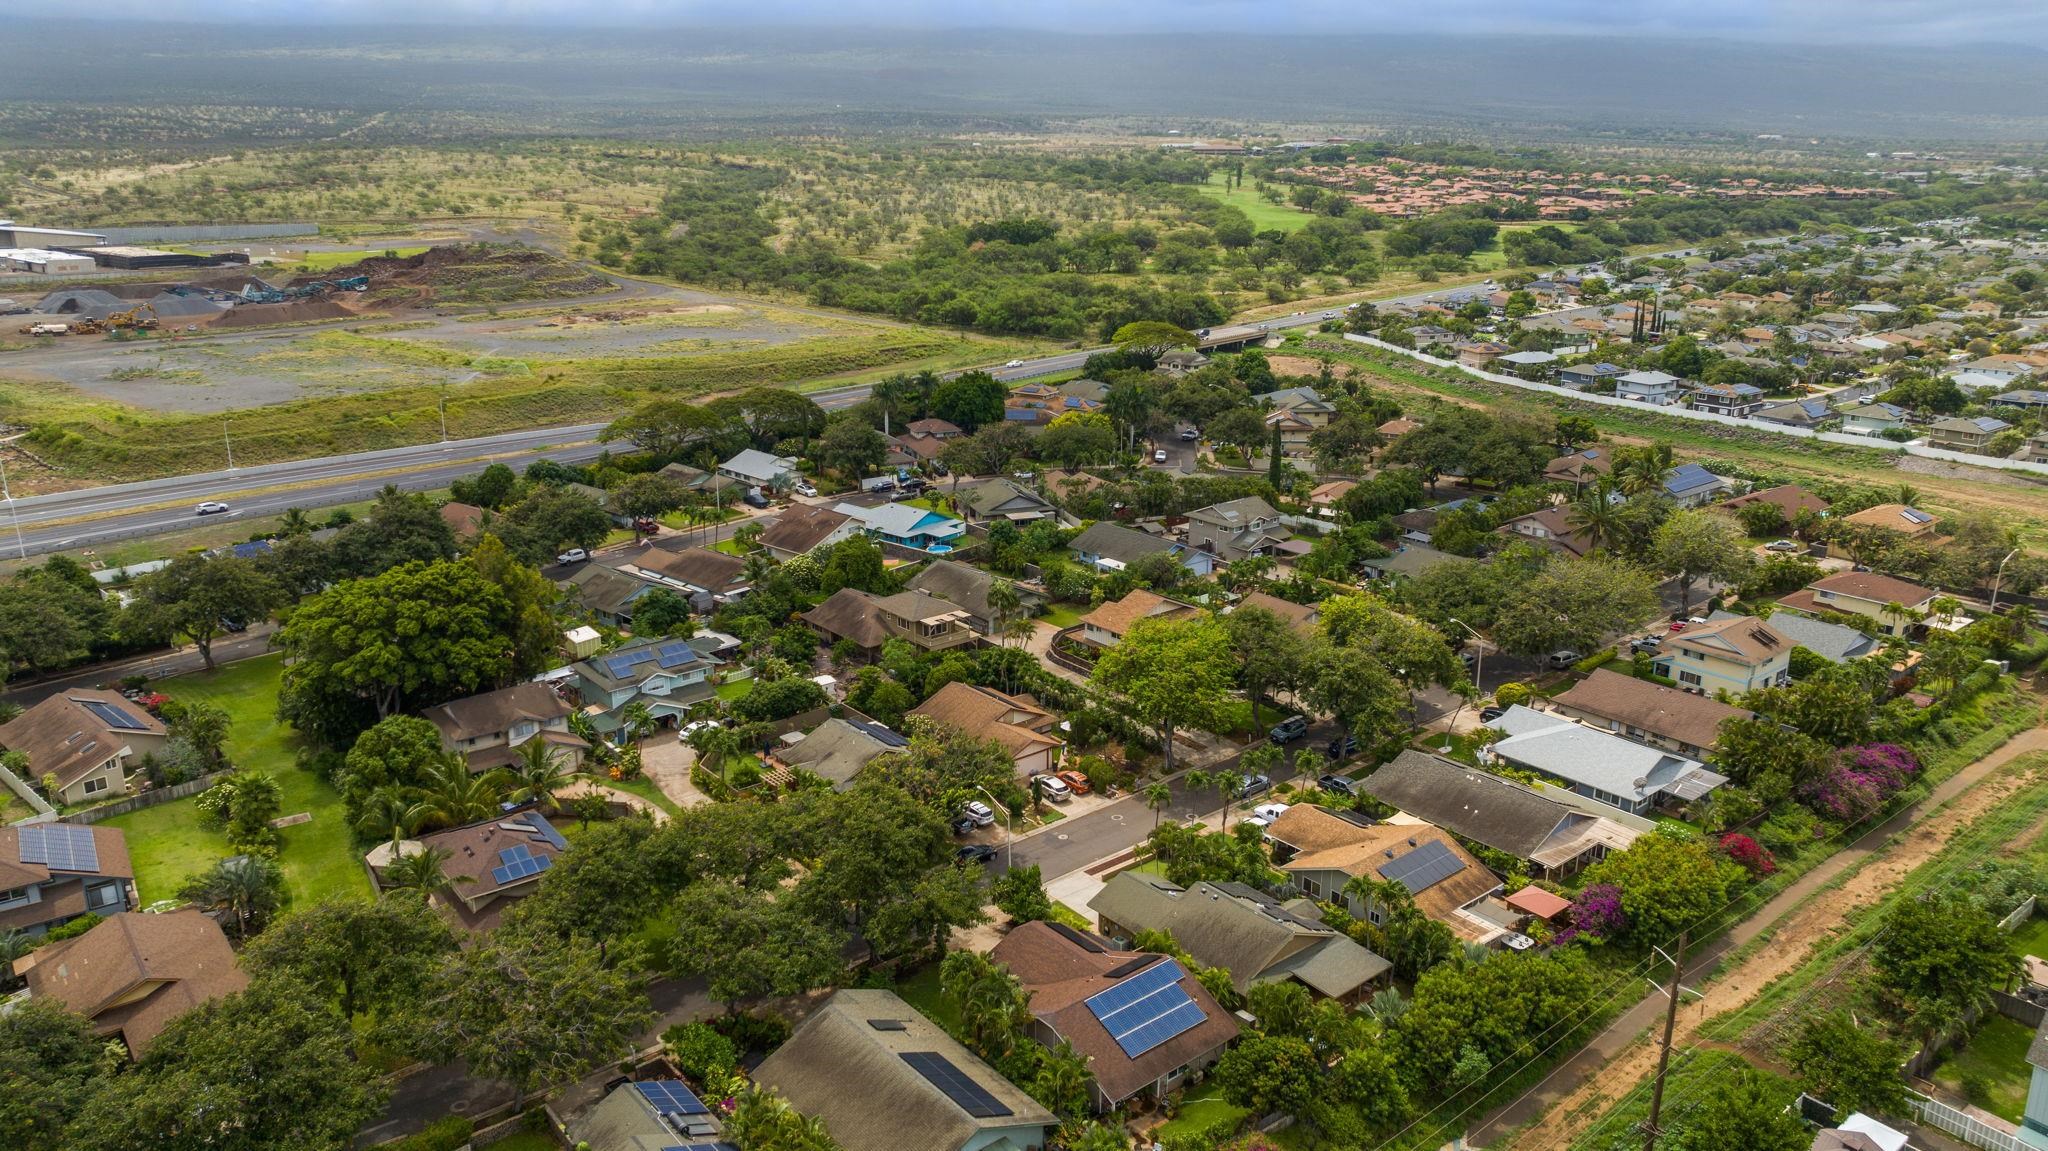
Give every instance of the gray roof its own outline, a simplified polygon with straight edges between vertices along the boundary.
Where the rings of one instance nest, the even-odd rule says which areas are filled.
[[[846,790],[857,772],[876,757],[907,747],[907,741],[880,725],[858,723],[840,718],[829,718],[793,746],[778,755],[784,762],[800,766],[832,783],[835,790]]]
[[[798,472],[798,461],[754,449],[744,449],[720,465],[721,470],[743,476],[758,483],[769,483],[779,476],[795,476]]]
[[[1769,619],[1769,624],[1793,643],[1838,664],[1868,654],[1877,645],[1874,639],[1852,628],[1800,615],[1794,612],[1776,612]],[[1726,613],[1715,612],[1709,619],[1721,619]]]
[[[635,599],[652,589],[652,584],[600,564],[591,564],[581,568],[563,582],[565,594],[585,609],[607,615],[617,615]]]
[[[950,560],[933,560],[908,581],[905,588],[949,601],[985,621],[990,618],[988,598],[997,578],[985,571]]]
[[[959,520],[943,516],[929,509],[906,503],[890,503],[875,507],[863,507],[849,503],[841,503],[834,509],[851,517],[868,529],[892,536],[909,536],[926,517],[938,517],[944,524],[933,527],[932,534],[957,534],[964,529],[964,524]]]
[[[1069,544],[1070,549],[1080,553],[1105,557],[1129,566],[1149,555],[1176,550],[1172,541],[1108,521],[1099,521],[1086,529]]]
[[[971,508],[977,517],[993,516],[1006,505],[1015,504],[1013,511],[1029,513],[1048,513],[1053,510],[1052,505],[1034,492],[1007,478],[997,477],[962,486],[953,494],[958,506]]]
[[[1100,916],[1132,930],[1166,930],[1199,964],[1227,969],[1240,992],[1254,984],[1295,977],[1326,995],[1343,996],[1385,973],[1391,964],[1321,923],[1295,916],[1267,897],[1243,885],[1199,883],[1185,890],[1156,876],[1127,871],[1115,876],[1088,904]]]
[[[754,1073],[755,1081],[778,1090],[800,1113],[822,1119],[834,1140],[847,1151],[957,1151],[983,1133],[1023,1127],[1052,1127],[1058,1119],[891,991],[842,988],[825,1001]],[[983,1119],[972,1116],[902,1059],[904,1053],[936,1053],[1012,1113]],[[902,1029],[877,1030],[870,1020],[900,1021]]]
[[[1465,564],[1477,562],[1469,558],[1441,551],[1426,545],[1409,543],[1397,548],[1390,556],[1363,561],[1363,565],[1380,572],[1413,577],[1432,567],[1446,562]]]
[[[1505,760],[1581,786],[1589,787],[1633,801],[1644,801],[1660,793],[1693,799],[1725,781],[1696,761],[1516,704],[1491,725],[1507,732],[1508,737],[1491,746],[1492,752]]]
[[[567,1125],[572,1138],[600,1151],[660,1151],[686,1144],[709,1144],[714,1142],[719,1125],[712,1116],[691,1116],[708,1129],[705,1133],[685,1138],[669,1128],[636,1088],[622,1083],[598,1102],[570,1121]]]
[[[1408,749],[1357,784],[1361,791],[1408,814],[1480,844],[1525,859],[1532,857],[1562,824],[1581,816],[1573,809],[1540,795],[1518,782],[1472,769],[1435,755]]]

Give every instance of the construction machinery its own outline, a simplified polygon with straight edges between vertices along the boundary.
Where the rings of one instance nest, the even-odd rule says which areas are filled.
[[[109,331],[120,331],[125,330],[144,331],[154,329],[158,323],[156,310],[152,304],[146,301],[129,310],[111,313],[102,322]]]

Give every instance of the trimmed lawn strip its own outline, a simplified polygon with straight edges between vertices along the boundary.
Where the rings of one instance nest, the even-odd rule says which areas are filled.
[[[605,776],[593,776],[603,785],[633,794],[649,801],[662,810],[673,816],[679,809],[654,783],[643,775],[627,780],[612,780]]]
[[[1162,1141],[1173,1135],[1211,1130],[1213,1125],[1228,1121],[1242,1122],[1250,1117],[1250,1110],[1230,1103],[1223,1098],[1220,1086],[1210,1083],[1194,1089],[1184,1097],[1179,1111],[1174,1118],[1156,1128],[1150,1133],[1153,1140]]]
[[[226,751],[239,770],[268,772],[278,780],[282,794],[281,816],[310,812],[312,821],[282,829],[279,858],[293,902],[309,902],[333,896],[367,896],[368,880],[359,861],[338,792],[320,777],[295,766],[296,734],[274,715],[283,657],[271,655],[236,663],[211,673],[200,673],[163,680],[156,688],[175,699],[201,700],[226,709],[231,719]],[[175,897],[181,884],[232,853],[223,834],[202,826],[194,796],[104,820],[104,825],[125,831],[142,904]]]
[[[1996,1013],[1988,1015],[1966,1044],[1943,1060],[1933,1071],[1931,1080],[2010,1122],[2020,1123],[2025,1111],[2031,1072],[2026,1057],[2034,1036],[2034,1030]]]
[[[1062,630],[1079,624],[1085,613],[1079,608],[1069,604],[1051,604],[1040,619]]]

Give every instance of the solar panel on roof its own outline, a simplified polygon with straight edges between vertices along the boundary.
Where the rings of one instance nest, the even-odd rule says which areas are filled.
[[[654,1110],[660,1116],[683,1115],[702,1115],[710,1113],[710,1109],[680,1080],[657,1080],[634,1083],[634,1087]]]
[[[492,870],[493,879],[501,886],[537,874],[550,868],[553,861],[549,857],[534,856],[523,843],[500,851],[501,864]]]
[[[1907,507],[1902,513],[1903,517],[1915,524],[1924,524],[1932,521],[1934,517],[1927,513]]]
[[[91,873],[97,873],[100,867],[96,845],[89,827],[60,824],[41,824],[20,827],[18,842],[21,862],[40,864],[52,870]]]
[[[1086,1000],[1087,1006],[1128,1057],[1134,1058],[1201,1023],[1206,1015],[1179,984],[1185,974],[1178,963],[1169,958]]]
[[[1431,840],[1377,869],[1383,879],[1403,884],[1411,894],[1417,894],[1463,870],[1466,865],[1441,840]]]
[[[534,827],[535,833],[557,850],[566,850],[568,845],[566,839],[543,817],[537,812],[532,812],[527,815],[528,820]]]
[[[77,702],[103,723],[112,728],[126,730],[148,730],[148,725],[120,706],[102,701],[94,700],[78,700]]]
[[[679,666],[693,662],[700,657],[688,641],[674,641],[663,645],[656,650],[655,657],[657,663],[664,669]]]
[[[1013,1111],[942,1055],[934,1052],[902,1052],[901,1059],[970,1115],[979,1119],[1012,1115]]]

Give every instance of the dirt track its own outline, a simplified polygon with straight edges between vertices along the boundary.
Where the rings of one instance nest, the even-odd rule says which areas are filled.
[[[1730,934],[1738,944],[1776,925],[1770,944],[1754,952],[1705,986],[1703,998],[1682,1008],[1673,1044],[1682,1047],[1699,1043],[1698,1030],[1705,1021],[1745,1005],[1774,980],[1791,973],[1845,926],[1845,912],[1873,905],[1916,868],[1928,861],[1954,836],[2031,778],[2027,773],[2000,778],[1985,787],[1978,784],[2021,755],[2048,749],[2048,727],[2025,731],[1948,782],[1959,786],[1952,802],[1898,834],[1866,848],[1850,847],[1800,880]],[[1657,1045],[1639,1041],[1628,1046],[1570,1092],[1555,1100],[1541,1117],[1499,1145],[1524,1151],[1560,1151],[1597,1122],[1607,1101],[1621,1098],[1655,1073]],[[1873,859],[1824,898],[1811,898],[1830,881],[1867,857]]]

